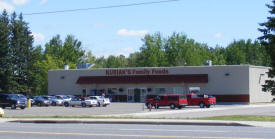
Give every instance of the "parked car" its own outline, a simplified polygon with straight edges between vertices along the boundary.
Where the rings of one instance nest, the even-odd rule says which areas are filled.
[[[97,106],[101,106],[106,107],[107,105],[111,105],[109,104],[111,103],[109,98],[105,98],[104,96],[90,96],[89,98],[93,100],[96,100],[97,102]]]
[[[16,109],[18,107],[22,108],[20,109],[25,109],[26,105],[26,100],[21,98],[16,94],[5,94],[1,93],[0,96],[0,107],[4,109],[7,107],[11,107],[11,109]]]
[[[26,102],[26,106],[27,104],[27,100],[28,100],[26,96],[22,94],[14,94],[16,95],[21,99],[25,100]]]
[[[64,99],[56,97],[57,96],[52,96],[51,99],[51,105],[54,106],[62,106],[64,102]]]
[[[192,106],[193,105],[200,106],[200,108],[204,108],[205,107],[209,108],[212,106],[210,105],[215,105],[216,103],[216,98],[212,96],[206,95],[199,95],[195,93],[189,93],[191,94],[187,94],[187,97],[188,105]]]
[[[49,97],[37,96],[35,96],[34,99],[35,102],[34,103],[35,105],[40,106],[47,106],[51,105],[51,101]]]
[[[96,100],[88,99],[84,100],[86,99],[82,99],[80,98],[77,97],[73,98],[73,99],[69,101],[65,101],[64,104],[65,107],[73,106],[71,107],[78,106],[83,106],[81,107],[91,106],[89,107],[95,106],[97,105],[97,101]]]
[[[55,97],[59,99],[63,99],[65,101],[63,102],[68,101],[72,100],[72,98],[76,98],[74,96],[66,95],[56,95]]]
[[[184,95],[176,95],[172,94],[170,95],[157,95],[156,97],[152,98],[147,98],[146,100],[146,104],[147,108],[149,108],[150,109],[153,105],[156,108],[164,106],[170,106],[170,109],[174,109],[176,108],[180,109],[184,107],[188,104],[187,101],[186,96]]]

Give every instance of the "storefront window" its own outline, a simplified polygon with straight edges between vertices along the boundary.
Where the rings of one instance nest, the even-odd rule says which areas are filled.
[[[170,88],[166,88],[166,94],[183,94],[183,88],[181,87],[168,87]]]
[[[183,94],[184,92],[183,93],[183,88],[181,87],[174,87],[173,90],[174,94]]]
[[[108,88],[108,94],[106,95],[115,95],[119,94],[119,89],[117,88]]]
[[[157,94],[165,94],[166,92],[165,93],[165,88],[155,88],[154,91],[155,89],[154,93]]]

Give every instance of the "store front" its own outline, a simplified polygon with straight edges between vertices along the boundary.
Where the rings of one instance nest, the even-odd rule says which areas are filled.
[[[147,95],[153,96],[159,94],[175,94],[175,90],[178,88],[184,88],[184,84],[196,83],[199,84],[204,84],[208,82],[208,74],[200,74],[178,75],[169,75],[165,72],[162,73],[165,75],[133,75],[113,76],[109,75],[120,72],[106,72],[106,74],[111,76],[80,76],[76,83],[81,86],[91,87],[89,89],[94,91],[89,95],[101,95],[103,94],[111,98],[113,102],[145,102]],[[179,89],[181,90],[176,93],[183,94],[183,89]],[[110,86],[115,86],[112,88],[108,87]],[[95,86],[98,88],[93,88]],[[167,87],[160,87],[165,86]]]
[[[48,93],[51,95],[65,94],[66,95],[80,95],[84,96],[91,95],[104,95],[111,98],[113,102],[144,102],[148,96],[151,97],[160,94],[187,94],[191,87],[199,87],[202,93],[212,95],[216,97],[218,102],[243,102],[247,103],[262,102],[269,102],[272,100],[272,96],[268,93],[262,91],[262,86],[268,78],[267,71],[268,73],[269,68],[265,67],[245,65],[222,65],[220,66],[192,66],[170,67],[151,67],[129,68],[121,68],[82,70],[50,70],[48,75],[49,83]]]

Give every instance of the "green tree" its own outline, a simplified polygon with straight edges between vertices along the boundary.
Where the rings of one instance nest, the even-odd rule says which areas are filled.
[[[65,39],[64,44],[63,42],[60,38],[60,35],[55,35],[45,46],[45,54],[51,56],[57,62],[58,68],[62,68],[65,66],[63,65],[68,65],[72,68],[76,68],[76,64],[82,62],[85,57],[85,52],[82,48],[81,46],[81,42],[76,39],[75,38],[74,36],[70,35],[68,35]]]
[[[67,64],[75,64],[80,63],[82,58],[84,57],[85,52],[83,49],[82,51],[81,42],[76,39],[75,38],[74,36],[70,35],[68,35],[65,39],[65,41],[63,45],[62,57],[66,65]]]
[[[263,36],[259,37],[263,46],[264,46],[268,55],[271,60],[270,65],[271,65],[271,69],[269,70],[268,75],[270,78],[274,78],[275,76],[275,33],[274,35],[275,27],[275,16],[274,18],[275,10],[275,0],[272,1],[273,5],[268,5],[266,6],[272,10],[268,11],[270,12],[271,16],[267,18],[268,20],[267,22],[259,24],[264,28],[259,29],[259,31],[263,33]],[[265,84],[263,87],[264,91],[269,91],[273,94],[271,95],[275,95],[275,81],[273,80],[267,80]]]
[[[48,92],[48,71],[52,69],[59,69],[57,63],[62,63],[55,61],[58,59],[55,59],[52,57],[48,55],[44,55],[44,58],[42,60],[38,61],[34,64],[34,68],[35,66],[37,70],[36,73],[36,81],[33,90],[33,95],[38,95],[47,94]]]
[[[13,72],[12,79],[13,77],[12,88],[10,91],[17,92],[22,92],[29,93],[29,88],[31,83],[32,77],[33,79],[31,72],[31,67],[34,62],[34,59],[32,59],[31,53],[33,49],[33,36],[32,36],[27,24],[23,19],[23,17],[21,13],[18,18],[18,20],[16,13],[13,13],[11,17],[11,54],[11,62],[13,65]]]
[[[10,76],[12,72],[11,71],[10,57],[10,48],[9,44],[10,40],[10,26],[8,14],[7,13],[5,9],[2,14],[0,16],[0,91],[8,91],[10,87],[9,84]]]
[[[213,63],[213,65],[226,65],[226,57],[225,52],[226,54],[225,48],[217,46],[214,48],[210,48],[211,55],[210,56]]]
[[[94,64],[96,59],[96,58],[92,53],[91,51],[88,51],[85,55],[82,61],[82,63],[87,63]]]
[[[138,66],[151,67],[155,67],[166,66],[167,64],[166,56],[164,50],[164,46],[162,36],[159,34],[161,33],[157,33],[153,35],[146,35],[143,40],[144,44],[140,49],[141,50],[138,61],[139,59],[140,65]]]
[[[136,53],[131,53],[127,59],[128,67],[139,67],[140,66],[139,63],[138,58],[139,60],[140,53],[138,52],[134,52]]]
[[[227,64],[232,65],[245,64],[258,65],[262,65],[267,66],[269,63],[268,59],[264,56],[266,56],[266,53],[264,49],[263,50],[260,43],[256,41],[252,42],[251,38],[246,41],[244,40],[235,41],[229,45],[226,49],[226,58]]]
[[[106,59],[104,57],[100,57],[96,59],[95,62],[95,66],[92,67],[94,68],[105,68],[106,66]]]

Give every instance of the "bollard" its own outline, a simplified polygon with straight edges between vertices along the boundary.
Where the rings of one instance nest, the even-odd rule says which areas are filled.
[[[27,108],[30,108],[31,106],[31,100],[29,98],[27,101]]]

